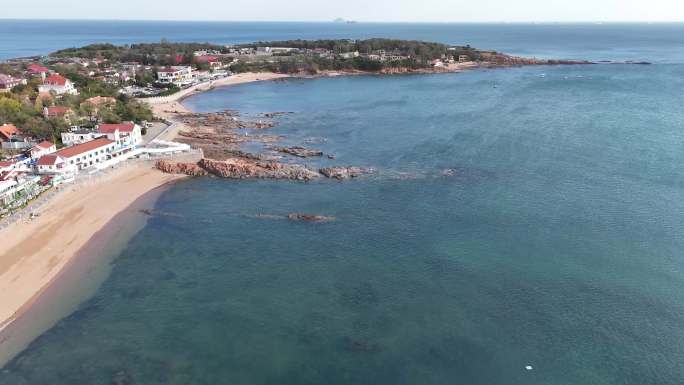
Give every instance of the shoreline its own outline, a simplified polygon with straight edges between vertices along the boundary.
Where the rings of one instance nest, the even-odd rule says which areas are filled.
[[[165,132],[161,133],[158,138],[163,140],[172,141],[184,126],[177,118],[177,114],[194,113],[182,103],[184,99],[219,88],[256,82],[289,79],[314,79],[347,76],[361,76],[366,75],[375,76],[425,74],[439,74],[456,73],[483,68],[487,68],[473,62],[455,64],[436,70],[429,70],[423,69],[412,71],[391,71],[380,72],[358,71],[322,71],[315,75],[293,74],[286,74],[271,72],[249,72],[237,74],[207,83],[198,84],[169,96],[145,98],[138,98],[139,101],[147,103],[152,110],[156,118],[160,118],[172,123]]]
[[[68,314],[65,309],[54,310],[51,315],[34,315],[29,323],[40,325],[33,329],[27,325],[18,325],[15,321],[36,310],[34,305],[51,294],[53,288],[59,284],[80,287],[82,276],[66,281],[59,278],[79,263],[80,257],[90,249],[93,256],[92,249],[100,251],[101,247],[92,247],[91,241],[99,239],[111,240],[115,236],[127,230],[135,230],[122,240],[122,246],[142,227],[128,228],[124,225],[117,231],[110,231],[111,238],[107,236],[105,229],[112,229],[112,224],[146,195],[150,195],[183,178],[183,176],[166,174],[154,169],[151,162],[140,162],[118,168],[75,185],[62,185],[63,191],[40,210],[40,216],[33,220],[17,222],[2,230],[6,234],[12,234],[0,247],[0,291],[4,294],[0,298],[0,367],[26,347],[30,342]],[[73,311],[73,307],[78,305],[80,301],[67,307]],[[101,241],[99,245],[109,245],[109,241]],[[17,329],[24,329],[22,334]]]
[[[0,368],[21,352],[36,338],[77,309],[78,305],[94,293],[106,276],[110,266],[106,261],[110,261],[120,253],[128,240],[144,227],[145,220],[140,226],[132,222],[141,201],[152,205],[155,199],[146,199],[187,176],[164,173],[156,169],[150,160],[125,165],[96,176],[84,182],[59,186],[63,190],[46,205],[37,210],[41,215],[32,220],[15,222],[0,231],[14,235],[0,245],[0,291],[4,292],[0,300]],[[163,103],[148,103],[157,116],[173,123],[156,138],[164,140],[173,140],[183,125],[173,119],[177,112],[190,112],[181,102],[187,97],[219,87],[292,77],[288,75],[269,73],[246,73],[214,81],[209,87],[204,83],[173,96]],[[102,250],[122,233],[121,247],[114,250]],[[99,270],[102,279],[84,277],[71,272],[91,274]],[[86,296],[80,289],[84,284],[90,286]],[[117,229],[119,222],[131,227]],[[74,278],[67,281],[66,276]],[[67,299],[67,293],[73,294]]]

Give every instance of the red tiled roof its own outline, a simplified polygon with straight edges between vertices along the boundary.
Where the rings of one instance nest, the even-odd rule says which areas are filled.
[[[56,152],[55,154],[66,158],[70,158],[92,150],[114,143],[114,141],[104,138],[99,138],[91,141],[69,147],[63,149]]]
[[[34,146],[43,149],[47,149],[55,145],[51,142],[49,141],[43,141],[39,143]]]
[[[22,132],[17,127],[11,124],[3,124],[5,125],[0,126],[0,136],[4,137],[5,139],[9,139],[14,135],[19,134]]]
[[[0,168],[4,168],[9,167],[15,164],[13,163],[15,162],[7,161],[0,161]]]
[[[49,76],[44,80],[44,84],[57,85],[64,86],[68,80],[62,76],[58,74],[54,74]]]
[[[204,63],[217,62],[218,60],[219,59],[215,56],[198,56],[194,59],[199,63]]]
[[[59,156],[52,154],[48,155],[45,155],[38,159],[37,164],[39,166],[47,166],[56,164]]]
[[[48,71],[49,70],[45,67],[38,64],[32,64],[27,67],[27,71],[31,73],[39,74],[40,73],[47,73]]]
[[[134,122],[126,122],[128,123],[114,124],[99,124],[97,131],[100,133],[114,133],[117,129],[121,132],[132,132],[135,126]]]
[[[47,107],[48,115],[63,115],[72,110],[68,107],[62,106],[50,106],[52,107]]]

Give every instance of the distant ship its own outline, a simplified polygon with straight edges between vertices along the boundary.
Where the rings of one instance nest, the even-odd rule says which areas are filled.
[[[342,18],[337,18],[332,21],[335,23],[339,23],[356,24],[357,22],[358,21],[350,20],[346,20]]]

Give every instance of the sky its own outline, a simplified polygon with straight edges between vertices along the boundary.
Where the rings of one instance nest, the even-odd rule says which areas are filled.
[[[330,21],[337,18],[360,21],[397,22],[545,22],[602,21],[606,22],[627,21],[684,21],[684,0],[395,0],[391,1],[353,0],[332,1],[320,0],[121,0],[111,1],[70,0],[34,0],[30,1],[13,1],[11,6],[2,8],[0,18],[46,19],[115,19],[258,21]]]

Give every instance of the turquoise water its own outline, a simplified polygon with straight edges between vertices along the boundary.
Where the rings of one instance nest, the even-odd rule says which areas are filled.
[[[326,139],[310,145],[336,155],[336,159],[309,162],[375,167],[375,175],[345,182],[318,181],[307,184],[269,181],[232,181],[202,178],[181,182],[160,196],[155,209],[167,214],[152,218],[116,261],[111,275],[92,299],[37,340],[0,372],[0,384],[363,384],[635,384],[681,384],[684,380],[684,111],[684,66],[676,61],[682,45],[663,63],[651,66],[610,65],[524,68],[442,75],[360,77],[266,82],[215,90],[187,100],[186,104],[200,112],[233,108],[248,114],[290,110],[273,132],[288,134],[288,143],[299,144],[316,137]],[[335,222],[314,224],[266,218],[258,214],[282,215],[295,212],[336,216]],[[441,176],[443,169],[456,169],[454,177]]]

